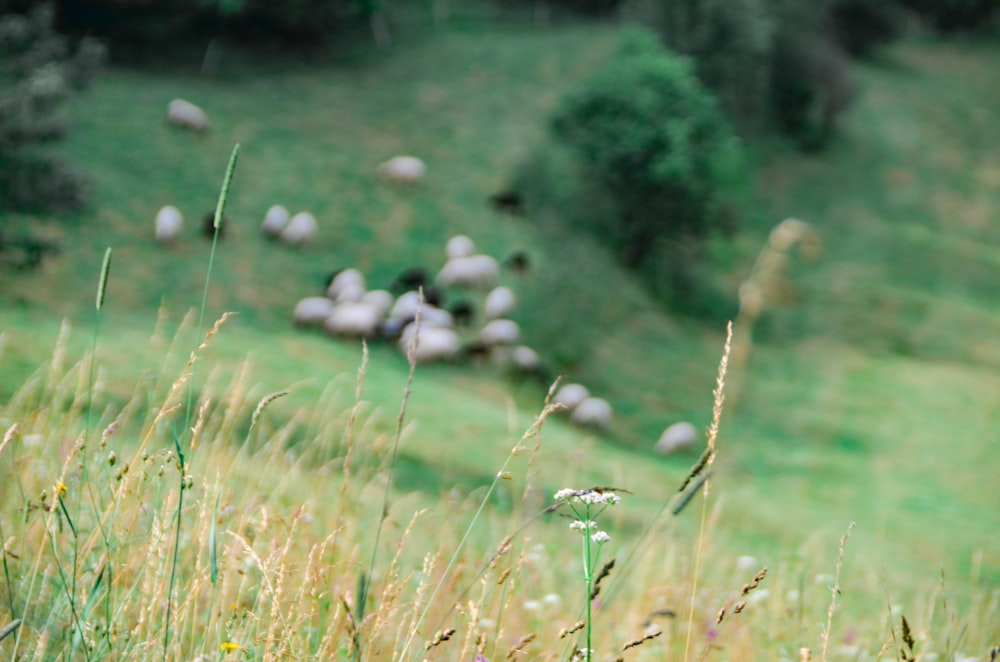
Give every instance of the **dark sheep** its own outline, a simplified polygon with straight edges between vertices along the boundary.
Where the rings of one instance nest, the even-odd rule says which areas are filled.
[[[463,299],[454,302],[448,308],[454,319],[457,326],[470,326],[475,317],[476,310],[474,305],[468,300]]]
[[[407,291],[416,290],[421,287],[426,287],[430,280],[430,276],[426,269],[419,267],[410,267],[398,274],[390,286],[390,291],[397,295]]]
[[[203,217],[202,226],[202,236],[208,239],[213,239],[215,234],[215,212],[213,211],[208,213]],[[228,224],[228,218],[224,216],[218,230],[219,239],[222,239],[225,235],[226,228]]]
[[[519,192],[505,190],[493,194],[488,198],[493,209],[501,213],[517,216],[523,215],[525,211],[525,202],[523,197]]]
[[[502,264],[505,268],[515,273],[522,274],[530,270],[530,256],[526,251],[520,250],[512,253],[505,258]]]

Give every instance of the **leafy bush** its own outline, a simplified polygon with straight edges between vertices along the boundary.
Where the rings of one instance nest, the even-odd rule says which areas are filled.
[[[984,26],[997,12],[1000,7],[1000,3],[996,0],[904,0],[906,5],[934,27],[939,30],[946,32],[975,29]]]
[[[831,39],[809,33],[797,34],[785,32],[776,39],[772,59],[772,75],[770,99],[772,116],[778,128],[795,139],[806,149],[822,149],[833,136],[839,116],[849,107],[854,97],[854,86],[846,55]]]
[[[898,38],[902,34],[905,18],[900,7],[892,2],[871,2],[867,0],[837,0],[830,6],[829,19],[834,38],[850,54],[860,56],[869,55],[879,47]]]
[[[833,133],[837,118],[853,99],[848,62],[843,52],[865,54],[897,35],[903,23],[897,5],[856,0],[831,0],[821,3],[802,3],[791,0],[695,0],[684,4],[663,0],[634,0],[633,17],[655,28],[669,47],[692,58],[700,81],[713,91],[733,122],[746,133],[770,126],[790,135],[809,149],[824,146]]]
[[[0,150],[0,207],[37,210],[52,208],[71,208],[84,204],[88,190],[88,184],[82,172],[66,164],[46,150],[47,145],[63,136],[69,127],[57,111],[75,89],[89,84],[103,61],[104,49],[92,40],[82,40],[75,52],[71,52],[68,41],[53,31],[53,14],[50,5],[40,5],[25,14],[10,13],[0,16]]]
[[[627,33],[617,53],[591,78],[564,99],[553,118],[554,135],[579,158],[582,190],[607,198],[615,212],[584,220],[584,224],[616,249],[624,266],[638,268],[661,249],[694,244],[708,233],[719,216],[720,193],[739,169],[740,149],[730,127],[714,99],[695,78],[690,61],[666,52],[651,33],[635,29]],[[679,286],[687,271],[682,260],[669,260],[675,266],[671,281]]]

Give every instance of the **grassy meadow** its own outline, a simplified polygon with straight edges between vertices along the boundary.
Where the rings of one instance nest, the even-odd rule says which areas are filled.
[[[98,182],[92,206],[68,220],[9,214],[5,221],[60,241],[64,251],[35,272],[0,273],[0,537],[4,546],[0,625],[22,623],[0,639],[0,659],[478,659],[570,659],[587,628],[563,636],[585,613],[579,534],[567,528],[566,510],[541,515],[561,488],[611,484],[630,491],[598,520],[611,536],[600,557],[618,561],[592,605],[594,660],[986,659],[1000,640],[1000,541],[995,490],[1000,306],[992,295],[1000,157],[987,137],[1000,118],[996,44],[908,41],[856,69],[860,95],[829,152],[807,156],[773,144],[751,146],[756,180],[738,236],[713,252],[714,268],[733,302],[774,225],[790,215],[811,223],[823,248],[819,261],[789,261],[794,300],[736,328],[710,489],[673,517],[677,492],[698,454],[660,458],[650,450],[663,427],[680,419],[709,427],[726,323],[673,317],[590,241],[555,237],[532,221],[499,216],[485,202],[544,138],[546,112],[612,48],[615,34],[610,26],[545,27],[455,23],[387,53],[363,53],[343,63],[252,63],[232,57],[213,80],[189,71],[151,73],[115,68],[74,104],[66,152]],[[524,299],[514,316],[541,353],[579,352],[565,376],[612,401],[617,421],[605,436],[578,431],[545,410],[546,386],[469,366],[419,366],[415,372],[393,347],[341,342],[291,328],[291,310],[299,298],[320,293],[330,270],[355,265],[378,287],[408,265],[440,266],[447,237],[464,232],[495,257],[527,249],[533,270],[504,278]],[[256,231],[268,205],[315,212],[321,235],[302,251],[266,243]],[[241,145],[202,327],[197,322],[210,248],[196,226],[214,208],[232,144]],[[424,187],[397,190],[374,179],[374,165],[398,152],[421,155],[431,170]],[[165,103],[181,95],[209,111],[214,129],[203,138],[172,130],[162,122]],[[185,212],[186,234],[168,251],[153,242],[152,217],[166,203]],[[93,307],[105,247],[114,250],[104,309]],[[235,312],[200,350],[204,331],[226,311]]]

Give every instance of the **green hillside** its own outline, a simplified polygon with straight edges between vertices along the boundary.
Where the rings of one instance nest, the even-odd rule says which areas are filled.
[[[650,449],[663,427],[680,419],[708,425],[725,323],[672,316],[590,240],[561,243],[532,220],[500,216],[485,203],[543,138],[547,113],[567,88],[594,68],[615,43],[612,27],[512,28],[455,26],[395,50],[341,63],[255,67],[233,61],[221,79],[113,69],[74,104],[67,154],[93,174],[98,185],[92,206],[68,220],[10,214],[4,220],[60,241],[63,252],[34,272],[0,273],[3,400],[18,392],[36,367],[51,360],[64,317],[72,327],[67,350],[73,364],[89,351],[97,273],[106,245],[115,253],[99,345],[103,425],[149,380],[174,380],[196,338],[187,324],[173,353],[165,351],[188,310],[199,305],[210,244],[197,234],[201,216],[213,209],[230,149],[238,141],[241,151],[208,300],[209,316],[236,311],[207,354],[198,389],[222,399],[246,358],[250,367],[242,392],[250,406],[269,392],[292,391],[265,412],[269,430],[294,420],[290,444],[328,426],[341,431],[352,403],[362,347],[291,328],[291,310],[299,298],[320,293],[330,270],[356,265],[379,287],[408,265],[440,266],[447,237],[462,232],[499,259],[517,249],[530,251],[533,270],[504,280],[533,304],[514,315],[543,354],[558,350],[558,328],[581,353],[567,378],[585,383],[615,406],[616,424],[606,436],[583,433],[552,417],[531,470],[545,493],[570,485],[612,484],[635,492],[615,524],[637,532],[674,491],[697,456],[659,458]],[[813,578],[833,572],[839,538],[851,520],[858,523],[846,553],[841,635],[854,627],[874,653],[886,633],[887,602],[898,604],[935,639],[960,629],[935,610],[940,589],[968,622],[961,649],[977,653],[1000,638],[996,593],[1000,580],[995,489],[1000,307],[994,295],[1000,156],[990,136],[1000,120],[997,43],[909,42],[856,69],[861,94],[828,152],[808,156],[779,145],[751,145],[757,183],[737,237],[713,251],[712,266],[733,302],[771,228],[787,216],[810,222],[823,243],[821,260],[789,265],[796,302],[766,311],[754,329],[749,356],[732,361],[708,516],[712,576],[733,589],[746,579],[732,570],[735,557],[751,554],[773,570],[774,594],[809,589],[813,614],[824,614],[828,591]],[[489,483],[514,443],[541,408],[546,388],[487,367],[418,367],[395,486],[415,504],[433,503],[456,484],[465,495]],[[409,368],[392,347],[372,346],[362,394],[366,426],[383,450],[392,434]],[[314,212],[321,224],[318,242],[300,251],[268,243],[257,232],[266,208],[277,203]],[[373,177],[376,164],[397,153],[419,154],[430,166],[426,186],[394,189]],[[208,110],[214,127],[204,138],[172,129],[162,121],[166,102],[185,97]],[[178,205],[186,215],[185,236],[169,250],[153,241],[153,215],[165,203]],[[816,641],[812,620],[780,634],[783,610],[777,603],[760,622],[762,640]],[[671,533],[684,549],[695,544],[697,512]],[[497,510],[510,509],[523,485],[493,499]],[[774,641],[752,659],[777,659]]]

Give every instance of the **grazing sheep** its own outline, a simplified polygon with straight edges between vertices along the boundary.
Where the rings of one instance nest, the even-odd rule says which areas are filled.
[[[460,343],[459,337],[454,330],[441,327],[420,325],[419,332],[415,323],[411,323],[405,327],[397,345],[404,354],[408,354],[412,349],[415,361],[421,363],[436,361],[452,361],[459,355]],[[416,338],[416,342],[414,346],[414,338]]]
[[[496,282],[499,276],[499,269],[496,260],[490,256],[484,255],[473,255],[469,256],[450,258],[437,276],[437,282],[443,286],[475,288],[485,288],[492,287]]]
[[[502,265],[505,268],[517,274],[525,274],[530,268],[530,257],[526,251],[520,250],[513,252],[504,259]]]
[[[381,164],[377,167],[376,172],[381,179],[394,183],[412,185],[419,184],[425,176],[427,169],[426,165],[421,159],[411,156],[396,156]]]
[[[529,347],[524,345],[520,345],[513,348],[511,355],[511,360],[514,367],[521,372],[526,373],[533,373],[539,370],[541,366],[540,358],[536,351]]]
[[[393,306],[394,300],[393,296],[388,290],[379,290],[373,290],[365,293],[361,299],[362,302],[371,304],[380,310],[384,317]]]
[[[575,383],[570,383],[562,386],[557,392],[553,398],[553,403],[562,405],[566,410],[571,411],[590,396],[590,392],[585,386]]]
[[[469,301],[464,299],[456,301],[448,306],[449,311],[453,317],[457,326],[470,326],[475,316],[475,306]]]
[[[289,221],[290,216],[288,210],[281,205],[273,205],[267,211],[263,222],[261,228],[262,233],[267,237],[272,238],[278,238]]]
[[[183,99],[175,99],[168,103],[167,122],[171,125],[190,130],[200,133],[204,133],[209,127],[209,119],[207,113],[199,107]]]
[[[181,213],[175,206],[168,205],[161,208],[157,213],[155,219],[155,237],[157,242],[165,245],[172,244],[178,237],[181,231],[183,224],[183,217]]]
[[[414,290],[403,294],[397,298],[389,313],[389,318],[399,320],[406,320],[410,321],[415,318],[417,310],[420,304],[420,294]]]
[[[383,319],[383,315],[379,308],[370,303],[360,302],[349,302],[335,305],[333,310],[324,322],[324,329],[328,334],[345,337],[352,337],[373,338],[377,336]]]
[[[325,297],[308,297],[299,301],[294,310],[293,317],[295,325],[300,326],[305,326],[318,325],[324,322],[334,310],[334,302]]]
[[[516,303],[516,298],[513,292],[510,288],[503,286],[499,286],[490,291],[486,297],[484,305],[484,311],[486,319],[495,319],[505,317],[514,307]]]
[[[399,294],[409,291],[414,291],[421,287],[425,287],[429,283],[430,277],[426,269],[419,267],[410,267],[399,273],[393,281],[389,288],[392,293]]]
[[[364,276],[360,271],[354,268],[348,268],[337,271],[331,280],[326,292],[327,297],[334,300],[339,300],[341,293],[348,288],[360,288],[363,296],[366,284]]]
[[[525,207],[524,197],[519,192],[506,190],[495,193],[490,196],[489,200],[492,206],[496,211],[516,216],[524,215]]]
[[[313,241],[317,232],[317,222],[315,217],[311,213],[303,211],[292,216],[280,233],[280,238],[284,243],[294,246],[303,246]]]
[[[214,239],[216,233],[215,222],[215,212],[211,211],[203,217],[202,226],[202,236],[208,239]],[[224,237],[228,223],[227,217],[223,216],[222,221],[219,226],[218,231],[218,236],[220,240]]]
[[[456,235],[449,239],[446,245],[446,254],[449,259],[464,257],[468,257],[474,254],[475,248],[473,241],[468,236],[462,235]]]
[[[520,337],[520,329],[516,322],[506,319],[497,319],[491,321],[485,325],[479,334],[479,341],[489,346],[500,345],[508,345],[516,343]]]
[[[583,427],[592,427],[601,430],[605,430],[610,426],[612,419],[612,409],[610,405],[606,400],[596,397],[588,397],[573,409],[570,418],[571,423]]]
[[[653,448],[657,453],[665,455],[681,451],[685,451],[693,448],[698,441],[700,435],[696,427],[690,423],[685,421],[672,424],[666,428]]]

